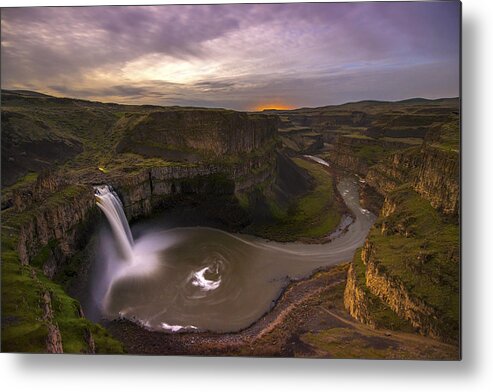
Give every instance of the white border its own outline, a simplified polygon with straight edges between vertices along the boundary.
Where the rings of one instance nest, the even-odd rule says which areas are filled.
[[[493,88],[492,81],[493,3],[489,0],[463,0],[463,261],[463,362],[329,360],[255,359],[239,358],[58,356],[0,354],[0,386],[5,391],[38,391],[43,389],[87,392],[91,390],[124,391],[241,391],[269,390],[274,391],[360,391],[364,392],[394,390],[400,392],[430,390],[453,392],[488,391],[493,385],[491,357],[493,353],[492,339],[493,325],[491,294],[493,275],[493,246],[491,238],[493,217],[490,199],[492,195],[493,117],[489,96]],[[87,1],[0,0],[0,6],[65,5],[199,3],[204,1],[127,1]],[[226,1],[212,1],[209,3],[222,3]]]

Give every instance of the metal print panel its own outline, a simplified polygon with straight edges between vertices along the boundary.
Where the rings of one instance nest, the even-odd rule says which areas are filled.
[[[4,8],[1,15],[2,279],[2,352],[244,356],[335,358],[455,360],[460,359],[460,2],[388,2]]]

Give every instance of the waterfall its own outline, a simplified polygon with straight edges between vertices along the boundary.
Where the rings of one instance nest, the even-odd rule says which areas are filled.
[[[95,186],[96,203],[105,215],[110,225],[119,249],[122,253],[123,258],[128,261],[133,260],[133,248],[134,244],[132,235],[124,212],[122,203],[117,195],[110,186],[107,185]]]

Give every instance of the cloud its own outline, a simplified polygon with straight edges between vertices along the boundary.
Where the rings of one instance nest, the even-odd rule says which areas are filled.
[[[129,103],[178,104],[231,107],[238,109],[249,109],[263,100],[277,100],[296,106],[314,106],[368,98],[388,99],[414,96],[458,95],[459,76],[459,5],[453,2],[377,3],[289,4],[251,4],[196,6],[179,6],[16,8],[2,10],[2,88],[30,88],[48,93]]]

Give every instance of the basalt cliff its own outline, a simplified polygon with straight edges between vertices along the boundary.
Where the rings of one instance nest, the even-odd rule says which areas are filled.
[[[327,160],[337,170],[358,175],[361,186],[361,204],[379,216],[362,249],[357,252],[349,269],[344,296],[345,307],[354,318],[376,328],[380,327],[398,330],[414,331],[448,342],[459,342],[459,283],[460,279],[459,220],[460,211],[459,100],[449,99],[431,101],[416,99],[394,103],[368,101],[338,106],[312,109],[300,109],[290,112],[279,112],[281,123],[280,131],[284,138],[292,139],[286,144],[294,151],[309,152],[312,145],[297,142],[299,133],[310,134],[312,139],[318,137],[324,141],[324,147],[319,149],[318,154]]]
[[[455,99],[430,101],[418,99],[394,103],[368,101],[331,107],[259,113],[242,113],[229,110],[107,104],[48,96],[29,92],[2,91],[2,350],[20,352],[122,353],[125,348],[102,327],[86,319],[79,302],[69,295],[89,264],[88,245],[103,219],[94,196],[94,185],[110,184],[122,201],[128,220],[137,220],[182,207],[206,214],[208,224],[234,231],[243,231],[282,241],[302,240],[305,232],[326,236],[325,227],[335,227],[346,212],[340,208],[331,176],[358,175],[362,206],[379,216],[363,247],[357,251],[347,273],[343,298],[345,308],[353,318],[373,327],[415,332],[457,345],[459,338],[459,227],[460,211],[459,102]],[[329,162],[331,174],[304,159],[305,153],[320,156]]]
[[[202,205],[219,226],[237,229],[249,224],[253,218],[252,209],[242,208],[240,201],[259,189],[266,191],[282,186],[279,173],[290,169],[281,156],[277,134],[277,116],[220,110],[126,106],[57,98],[38,94],[2,91],[2,129],[2,182],[2,327],[3,349],[7,351],[94,352],[119,352],[123,348],[100,327],[86,320],[78,302],[67,295],[63,288],[75,277],[84,257],[83,251],[101,218],[96,206],[93,187],[100,184],[111,184],[122,200],[129,220],[141,218],[176,205]],[[65,151],[59,155],[56,149],[44,155],[30,153],[51,142]]]

